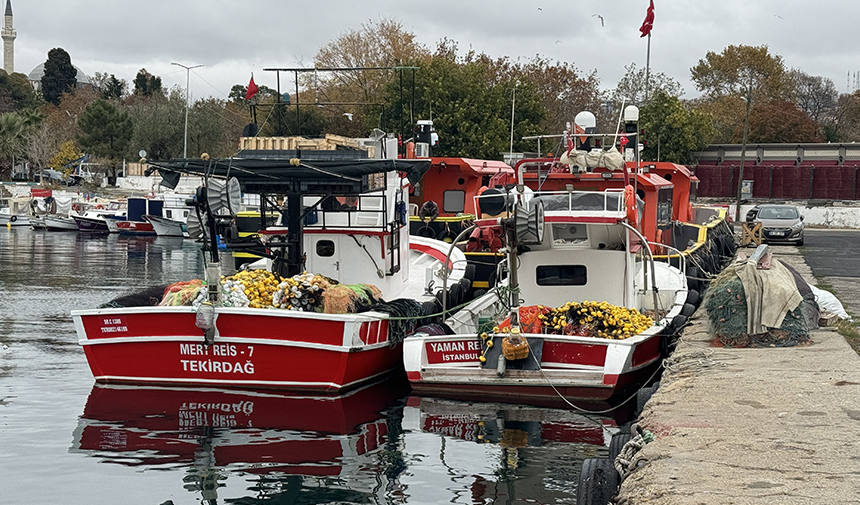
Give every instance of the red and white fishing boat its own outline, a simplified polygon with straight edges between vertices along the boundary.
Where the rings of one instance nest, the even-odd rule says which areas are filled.
[[[196,199],[209,226],[203,240],[212,258],[206,274],[210,281],[209,302],[195,306],[143,306],[75,311],[71,314],[95,379],[99,382],[198,385],[214,385],[245,388],[271,388],[336,393],[362,384],[403,367],[400,341],[405,334],[404,322],[396,317],[395,298],[414,310],[422,301],[435,301],[434,291],[440,284],[460,282],[465,271],[465,259],[460,251],[449,251],[448,243],[427,239],[409,239],[406,209],[406,176],[415,181],[428,167],[430,162],[393,160],[301,161],[236,158],[215,162],[187,160],[162,166],[160,170],[209,175],[206,190],[199,190]],[[389,304],[387,313],[377,311],[337,314],[276,309],[222,306],[216,232],[229,236],[234,208],[240,197],[239,183],[244,191],[262,194],[263,215],[276,208],[284,213],[287,226],[265,229],[255,243],[247,245],[267,256],[269,269],[286,277],[306,271],[332,278],[343,284],[374,283]],[[236,186],[217,181],[229,174],[237,175]],[[424,317],[424,312],[401,315]]]
[[[418,333],[407,338],[404,345],[405,368],[413,390],[420,394],[473,400],[552,404],[568,401],[605,401],[641,386],[655,372],[672,334],[695,308],[689,304],[684,261],[670,245],[662,246],[675,254],[679,267],[656,260],[643,234],[633,187],[602,191],[554,191],[535,194],[527,188],[521,192],[485,191],[477,200],[482,213],[477,226],[502,226],[508,247],[507,278],[497,288],[470,303],[445,321],[454,334],[440,335]],[[550,317],[545,322],[535,318],[524,324],[522,307],[533,316]],[[640,319],[641,314],[651,314],[652,320]],[[578,319],[582,309],[590,319]],[[526,355],[509,352],[516,347]]]

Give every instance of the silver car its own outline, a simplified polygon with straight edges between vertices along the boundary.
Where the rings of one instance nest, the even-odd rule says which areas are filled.
[[[790,243],[796,245],[804,245],[804,228],[803,217],[796,206],[783,204],[764,204],[758,206],[753,222],[760,222],[762,226],[762,239],[769,243]]]

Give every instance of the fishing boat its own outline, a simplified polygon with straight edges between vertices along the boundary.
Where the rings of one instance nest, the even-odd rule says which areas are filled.
[[[429,162],[367,159],[314,161],[238,157],[219,161],[185,160],[159,165],[159,171],[208,176],[206,187],[198,190],[195,201],[198,206],[189,216],[203,215],[205,224],[189,221],[189,231],[208,251],[207,286],[195,294],[206,303],[176,306],[126,306],[72,312],[79,339],[97,382],[110,382],[285,389],[333,393],[356,387],[402,368],[402,338],[429,310],[435,312],[437,292],[441,284],[460,284],[466,270],[463,254],[449,251],[447,243],[429,239],[409,239],[405,197],[408,180],[415,181],[429,168]],[[237,306],[225,306],[225,300],[238,295],[230,286],[222,284],[217,241],[220,234],[230,249],[252,248],[267,257],[259,263],[266,271],[238,272],[236,280],[246,275],[267,280],[241,286],[250,297]],[[242,192],[260,194],[264,216],[268,207],[284,213],[283,226],[267,228],[251,240],[236,241],[234,220]],[[320,289],[337,293],[358,285],[371,310],[356,313],[334,308]]]
[[[162,199],[156,198],[130,197],[127,201],[127,212],[126,219],[114,221],[114,223],[120,235],[138,236],[155,236],[156,234],[153,223],[143,217],[147,215],[161,217],[164,203]]]
[[[17,227],[30,227],[30,207],[31,197],[14,197],[5,199],[0,204],[0,226]]]
[[[549,404],[576,401],[609,401],[644,384],[656,371],[676,329],[695,310],[689,301],[683,255],[678,266],[655,259],[651,246],[641,231],[640,212],[633,186],[599,191],[532,191],[520,182],[520,189],[486,191],[477,198],[481,214],[475,225],[502,228],[509,254],[497,287],[444,319],[449,332],[418,332],[404,340],[404,364],[410,383],[417,394],[444,396],[458,399]],[[666,245],[676,256],[679,251]]]
[[[119,220],[125,219],[127,209],[125,201],[111,201],[106,204],[102,203],[96,203],[78,204],[84,212],[79,212],[72,216],[76,223],[79,231],[90,233],[106,233],[110,232],[108,225],[108,219]]]

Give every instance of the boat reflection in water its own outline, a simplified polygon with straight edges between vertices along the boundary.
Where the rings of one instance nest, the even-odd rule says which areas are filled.
[[[414,454],[422,436],[423,454],[438,454],[437,466],[443,466],[452,478],[444,489],[435,489],[423,479],[408,483],[409,494],[429,503],[576,503],[576,485],[584,458],[607,457],[609,439],[632,419],[634,406],[620,407],[611,412],[598,415],[584,414],[574,408],[560,409],[501,403],[467,402],[426,397],[411,396],[404,411],[403,425],[406,447]]]
[[[255,498],[268,500],[282,493],[292,495],[308,492],[327,501],[366,503],[371,499],[378,473],[390,474],[390,469],[379,467],[389,461],[402,470],[405,465],[388,455],[399,436],[403,405],[398,405],[407,392],[405,381],[390,380],[368,386],[345,395],[317,397],[211,389],[129,387],[97,385],[93,387],[75,433],[71,452],[79,452],[108,463],[156,469],[185,468],[184,488],[214,504],[229,478],[239,477],[253,482],[239,487],[252,490]]]
[[[606,457],[608,441],[633,414],[627,411],[615,411],[612,415],[586,416],[572,409],[556,409],[498,403],[462,402],[407,395],[406,379],[383,381],[342,396],[295,396],[272,392],[251,392],[214,389],[138,387],[97,385],[92,389],[75,433],[71,452],[147,473],[160,482],[152,502],[162,503],[168,493],[177,504],[192,500],[206,504],[297,503],[559,503],[575,501],[578,476],[584,458]]]

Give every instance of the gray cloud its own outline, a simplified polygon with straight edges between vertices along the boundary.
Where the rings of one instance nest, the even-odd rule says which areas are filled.
[[[583,72],[597,71],[603,88],[613,88],[630,62],[645,67],[647,39],[640,38],[638,30],[648,5],[648,0],[591,1],[451,1],[418,2],[321,0],[314,2],[260,0],[248,3],[220,0],[151,0],[147,2],[106,2],[87,0],[42,0],[38,2],[13,1],[16,32],[16,71],[27,72],[46,59],[47,52],[54,47],[66,48],[75,64],[88,73],[108,72],[130,81],[141,67],[161,76],[166,86],[185,86],[185,71],[169,63],[204,64],[191,75],[191,96],[225,96],[233,84],[246,84],[252,71],[257,83],[275,87],[275,75],[261,71],[265,67],[310,65],[319,47],[368,20],[391,16],[417,35],[419,41],[432,49],[443,36],[458,42],[462,52],[471,49],[496,57],[527,58],[539,55],[572,63]],[[769,0],[745,1],[655,0],[655,19],[651,44],[651,69],[673,76],[684,86],[687,98],[698,94],[689,80],[690,68],[709,51],[720,52],[729,44],[768,45],[772,52],[784,57],[786,65],[833,79],[840,91],[846,92],[848,73],[860,70],[853,35],[860,4],[844,0],[812,2]],[[605,27],[593,16],[596,12],[605,19]],[[282,80],[282,88],[291,88],[293,83]]]

